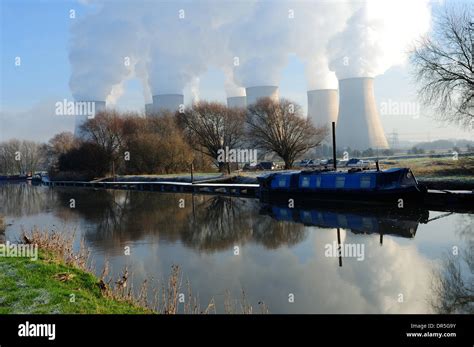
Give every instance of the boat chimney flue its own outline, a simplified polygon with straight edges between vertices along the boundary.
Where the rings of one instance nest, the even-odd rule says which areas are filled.
[[[332,136],[333,154],[333,164],[334,170],[337,170],[336,151],[336,134],[335,129],[336,123],[334,122],[332,122]]]

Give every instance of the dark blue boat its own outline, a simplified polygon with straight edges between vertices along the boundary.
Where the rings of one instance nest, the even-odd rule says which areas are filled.
[[[371,204],[381,204],[393,207],[404,208],[407,204],[414,205],[423,203],[426,188],[418,183],[410,169],[406,168],[393,168],[386,170],[382,170],[316,171],[299,171],[274,173],[258,177],[261,189],[260,193],[263,200],[269,200],[294,199],[295,203],[319,202],[336,203],[340,205],[346,203]]]

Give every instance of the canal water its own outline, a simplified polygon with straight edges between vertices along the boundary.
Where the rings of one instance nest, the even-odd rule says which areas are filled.
[[[213,298],[218,312],[223,312],[227,296],[240,303],[244,291],[246,300],[257,312],[263,301],[270,313],[407,313],[472,312],[473,303],[459,303],[456,297],[473,290],[474,248],[474,215],[427,211],[391,214],[381,211],[359,211],[319,207],[305,210],[264,204],[255,199],[133,191],[112,191],[77,188],[55,188],[22,184],[0,184],[0,213],[6,216],[7,230],[0,238],[17,241],[22,231],[36,228],[76,234],[77,239],[83,239],[90,250],[98,275],[102,270],[106,259],[113,276],[117,277],[126,266],[136,288],[145,279],[167,279],[173,265],[180,265],[184,281],[188,279],[193,292],[204,308]],[[71,209],[71,198],[76,204]],[[131,255],[124,254],[128,248]]]

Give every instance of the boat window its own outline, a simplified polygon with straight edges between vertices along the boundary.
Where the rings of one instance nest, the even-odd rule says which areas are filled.
[[[400,172],[396,172],[384,173],[380,175],[379,176],[378,184],[385,189],[396,188],[399,184],[400,176]]]
[[[302,177],[301,187],[309,187],[310,183],[310,177],[305,176],[307,177]]]
[[[360,179],[360,188],[370,188],[371,184],[371,177],[369,176],[361,176]]]
[[[316,179],[316,187],[321,187],[321,176],[317,176]]]
[[[403,186],[409,186],[416,185],[416,183],[415,179],[413,175],[410,171],[407,171],[405,175],[403,176],[401,184]]]
[[[336,178],[336,188],[343,188],[345,183],[345,177],[343,176],[339,176],[337,177]]]
[[[286,179],[285,177],[281,177],[280,179],[279,177],[278,186],[281,187],[285,187],[286,185]]]

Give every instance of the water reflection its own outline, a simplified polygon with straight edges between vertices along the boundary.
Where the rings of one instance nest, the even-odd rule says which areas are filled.
[[[474,215],[464,214],[458,220],[456,231],[463,243],[453,246],[450,251],[444,253],[440,265],[434,269],[432,281],[433,285],[433,290],[429,300],[434,312],[443,314],[450,313],[463,313],[474,314]]]
[[[99,269],[104,258],[108,258],[112,268],[118,272],[126,265],[133,274],[137,284],[146,277],[166,276],[171,264],[180,264],[204,304],[214,297],[218,304],[225,291],[230,290],[237,298],[242,288],[256,308],[258,301],[264,301],[273,313],[398,313],[449,312],[466,311],[472,301],[461,307],[452,308],[460,292],[465,298],[466,289],[472,288],[473,252],[473,215],[454,214],[438,219],[441,215],[424,210],[416,211],[377,211],[336,209],[323,206],[291,209],[287,206],[262,204],[258,200],[213,196],[130,191],[111,191],[86,189],[35,187],[20,185],[0,185],[0,210],[13,225],[7,229],[7,237],[33,223],[48,228],[62,223],[76,228],[91,249]],[[352,258],[325,257],[325,246],[334,242],[360,244],[365,246],[365,257],[363,261]],[[459,245],[460,254],[470,254],[470,258],[454,258],[462,262],[453,266],[443,260],[454,245]],[[132,257],[123,256],[123,245],[132,245]],[[433,280],[453,286],[443,285],[437,294],[434,290]],[[461,282],[449,281],[459,277],[464,285],[464,291],[458,291]],[[296,299],[294,303],[288,303],[288,293],[293,293]],[[234,246],[240,246],[240,256],[234,256]],[[70,200],[75,199],[75,208],[70,208]],[[405,301],[397,302],[401,293]],[[440,271],[433,270],[436,263]],[[451,271],[460,268],[461,272]]]
[[[81,221],[86,224],[85,238],[95,244],[104,241],[104,247],[110,247],[147,238],[165,240],[171,242],[180,241],[188,247],[207,252],[214,252],[231,248],[236,245],[251,242],[259,243],[270,249],[298,244],[307,237],[307,226],[332,229],[343,228],[355,234],[379,234],[381,244],[385,234],[408,238],[414,237],[420,223],[427,223],[430,212],[426,210],[408,211],[388,211],[324,208],[326,207],[300,208],[289,208],[285,206],[262,204],[256,199],[243,199],[221,196],[208,196],[185,194],[159,194],[151,192],[121,191],[108,191],[104,190],[36,187],[25,184],[0,185],[1,209],[4,214],[15,217],[51,212],[63,222]],[[76,206],[70,209],[71,198]]]
[[[420,223],[427,223],[429,218],[429,211],[424,209],[407,211],[393,210],[375,210],[353,209],[340,209],[319,207],[309,208],[290,208],[282,206],[266,204],[260,212],[266,214],[279,221],[293,221],[297,223],[301,223],[307,226],[316,226],[320,228],[328,228],[332,229],[341,228],[347,229],[356,234],[371,234],[376,233],[381,235],[381,243],[383,243],[383,235],[385,234],[408,238],[414,237]]]

